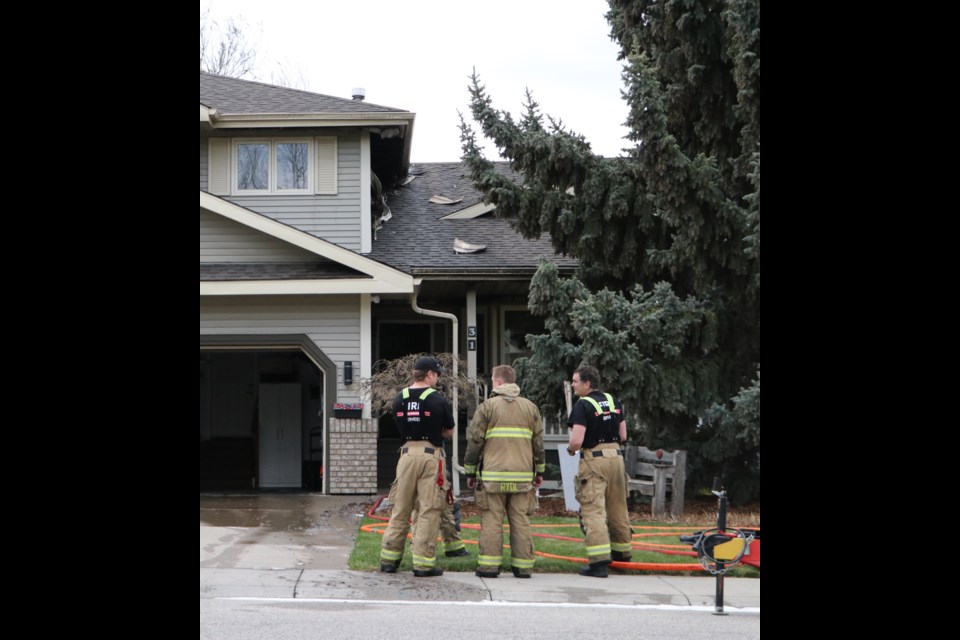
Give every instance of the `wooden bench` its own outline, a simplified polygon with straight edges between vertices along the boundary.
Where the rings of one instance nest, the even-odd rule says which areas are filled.
[[[658,459],[656,452],[645,447],[628,445],[625,450],[625,467],[629,478],[628,489],[653,497],[652,514],[656,517],[664,515],[665,511],[666,492],[671,492],[671,516],[678,517],[683,515],[685,478],[686,451],[678,450],[670,452],[662,451],[662,457]]]

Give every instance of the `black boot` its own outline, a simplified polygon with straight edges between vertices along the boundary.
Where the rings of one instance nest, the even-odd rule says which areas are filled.
[[[439,576],[443,575],[443,570],[436,568],[428,570],[413,570],[413,575],[416,577],[426,577]]]
[[[609,575],[608,561],[606,562],[599,562],[580,569],[578,574],[585,576],[603,578],[607,578]]]
[[[397,567],[395,564],[381,563],[380,567],[380,571],[384,573],[396,573]]]
[[[475,572],[476,577],[489,578],[497,578],[499,574],[499,570],[482,570],[478,568]]]
[[[627,562],[631,562],[632,555],[628,552],[611,551],[611,554],[613,561]]]

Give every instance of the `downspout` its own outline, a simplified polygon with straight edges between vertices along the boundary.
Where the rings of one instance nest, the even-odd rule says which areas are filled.
[[[453,339],[452,344],[453,378],[455,382],[452,387],[452,405],[454,421],[454,434],[452,448],[451,478],[454,496],[458,498],[460,494],[458,473],[462,473],[464,469],[459,465],[458,454],[458,440],[459,436],[458,419],[458,391],[456,382],[458,378],[458,362],[459,358],[458,345],[458,320],[456,315],[444,312],[422,309],[416,304],[421,280],[416,280],[414,284],[414,292],[411,298],[411,306],[414,311],[423,315],[448,319],[452,322]]]

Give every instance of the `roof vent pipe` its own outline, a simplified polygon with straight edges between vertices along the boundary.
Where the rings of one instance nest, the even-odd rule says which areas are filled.
[[[352,88],[352,96],[353,100],[359,101],[363,101],[365,98],[365,89],[361,87],[362,88]]]

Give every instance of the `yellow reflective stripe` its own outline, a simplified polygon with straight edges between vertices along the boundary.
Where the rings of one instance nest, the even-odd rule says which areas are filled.
[[[480,476],[481,480],[490,481],[531,481],[534,475],[533,472],[507,472],[481,471]]]
[[[609,555],[611,550],[609,543],[604,545],[598,545],[590,546],[586,547],[587,554],[588,556],[603,555]]]
[[[536,469],[538,473],[542,473],[545,472],[545,464],[538,464]]]
[[[615,407],[614,401],[612,396],[607,393],[603,393],[607,401],[609,409],[605,411],[596,400],[588,396],[583,398],[585,400],[595,407],[597,413],[610,413],[614,411]]]
[[[432,388],[427,388],[419,397],[420,400],[423,400],[436,390]],[[410,388],[404,388],[402,392],[402,396],[404,399],[408,399],[410,395]]]
[[[385,548],[381,550],[381,558],[388,560],[397,560],[401,558],[404,552],[400,551],[393,551]]]
[[[502,561],[503,556],[492,556],[478,555],[478,564],[484,566],[494,566],[499,567]]]
[[[449,552],[450,551],[455,551],[461,549],[465,549],[465,544],[461,541],[456,541],[449,543],[445,544],[445,551]]]
[[[465,473],[468,475],[475,475],[476,473],[477,466],[475,465],[464,465]]]
[[[428,557],[413,555],[412,557],[414,565],[435,566],[436,562],[436,557]]]
[[[611,542],[611,548],[613,551],[624,552],[632,550],[632,543],[619,543]]]
[[[511,566],[523,569],[529,569],[534,567],[535,559],[529,559],[511,558]]]
[[[485,438],[517,438],[532,439],[532,433],[529,429],[520,427],[496,427],[486,432]]]
[[[590,397],[584,397],[583,399],[589,403],[589,404],[593,405],[597,413],[603,413],[603,409],[602,409],[597,401]]]

